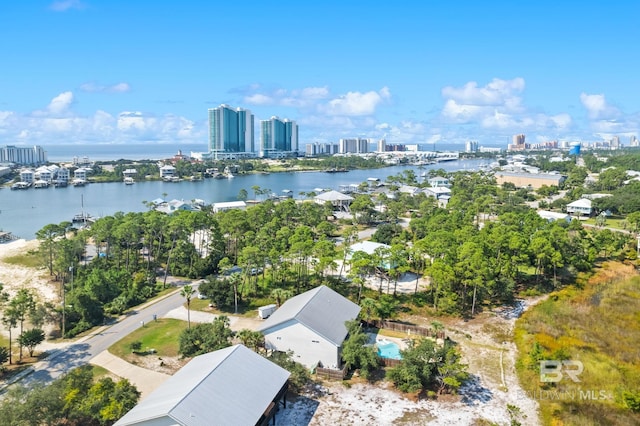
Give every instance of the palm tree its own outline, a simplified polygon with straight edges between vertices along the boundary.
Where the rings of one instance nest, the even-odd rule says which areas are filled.
[[[279,308],[280,307],[283,301],[289,298],[293,295],[291,291],[289,290],[284,289],[280,288],[275,288],[270,292],[270,297],[271,297],[276,300],[276,304]]]
[[[367,323],[367,327],[369,327],[371,317],[376,311],[377,302],[374,299],[365,297],[360,303],[365,320]]]
[[[180,292],[181,296],[185,298],[186,300],[188,315],[188,327],[190,330],[190,305],[192,297],[195,292],[195,289],[190,285],[184,285]]]
[[[241,329],[237,334],[238,339],[240,340],[243,345],[249,347],[252,337],[253,331],[249,329]]]

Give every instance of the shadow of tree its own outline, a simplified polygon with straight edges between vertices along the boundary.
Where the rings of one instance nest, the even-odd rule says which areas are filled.
[[[473,375],[459,388],[459,393],[461,397],[461,401],[466,405],[473,406],[489,402],[493,397],[493,392],[489,389],[481,385],[479,376]]]

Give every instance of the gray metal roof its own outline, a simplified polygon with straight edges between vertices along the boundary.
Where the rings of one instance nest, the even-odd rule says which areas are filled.
[[[315,199],[323,201],[350,201],[354,199],[354,198],[350,196],[334,190],[330,190],[332,191],[325,192],[316,196]]]
[[[304,325],[308,328],[337,346],[341,345],[347,334],[345,322],[356,318],[361,308],[357,305],[333,290],[323,285],[294,297],[288,300],[266,320],[260,329],[263,333],[267,333],[269,329],[291,320],[295,320]]]
[[[289,372],[242,345],[236,345],[196,357],[120,419],[115,425],[120,426],[140,424],[163,418],[171,418],[177,425],[192,426],[231,425],[255,425],[289,377]]]

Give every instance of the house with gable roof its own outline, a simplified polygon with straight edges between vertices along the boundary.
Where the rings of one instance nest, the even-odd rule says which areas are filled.
[[[236,345],[198,356],[194,358],[116,422],[115,426],[176,426],[249,425],[268,425],[275,416],[281,400],[286,405],[286,395],[290,373],[262,356],[241,345]]]
[[[348,334],[345,322],[356,319],[362,308],[328,287],[323,285],[289,299],[267,319],[259,329],[264,334],[266,349],[284,352],[292,351],[294,360],[312,369],[318,366],[329,368],[339,368],[341,364],[342,345]]]

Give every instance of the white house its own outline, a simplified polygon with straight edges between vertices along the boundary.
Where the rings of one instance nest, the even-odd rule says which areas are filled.
[[[35,174],[33,170],[29,169],[25,169],[20,172],[20,180],[21,182],[25,182],[31,184],[35,179]]]
[[[341,362],[342,345],[348,333],[345,322],[356,319],[360,311],[360,307],[333,290],[323,285],[287,300],[282,306],[269,316],[259,330],[264,334],[266,349],[286,352],[291,350],[294,354],[294,360],[312,369],[319,365],[327,368],[339,368]]]
[[[62,167],[57,170],[56,176],[56,180],[60,182],[68,182],[70,178],[70,173],[69,169],[65,167]]]
[[[219,213],[217,212],[233,209],[239,209],[243,210],[246,209],[247,205],[244,201],[233,201],[231,202],[225,202],[213,203],[212,208],[214,213]]]
[[[160,178],[164,180],[173,178],[176,174],[176,168],[173,166],[169,165],[165,165],[159,168],[160,175]]]
[[[421,189],[417,187],[408,185],[403,185],[398,188],[398,192],[403,193],[410,194],[408,195],[414,196],[421,192]]]
[[[549,221],[549,222],[558,221],[562,221],[571,222],[572,219],[570,215],[565,213],[552,212],[552,211],[539,210],[537,213],[540,217]]]
[[[93,172],[92,171],[91,169],[83,168],[79,168],[74,171],[74,179],[77,180],[86,181],[89,173]]]
[[[590,199],[582,198],[567,205],[566,210],[568,214],[585,215],[590,216],[593,211],[592,202]]]
[[[346,259],[349,261],[356,252],[363,252],[369,255],[374,255],[378,251],[384,253],[388,253],[391,247],[387,244],[379,243],[371,241],[362,241],[353,244],[349,248]],[[379,266],[385,269],[390,269],[392,265],[388,259],[382,259]]]
[[[275,416],[281,402],[286,406],[286,395],[290,373],[272,362],[241,345],[237,345],[198,356],[194,358],[116,422],[116,426],[148,426],[261,425],[275,424]]]
[[[433,187],[446,187],[450,186],[450,182],[447,178],[439,176],[435,176],[437,177],[430,178],[428,181],[429,185]]]
[[[319,194],[314,197],[314,201],[318,204],[324,205],[325,203],[330,202],[336,210],[345,211],[349,212],[349,207],[354,198],[346,194],[333,190]]]
[[[155,207],[156,210],[167,214],[171,214],[180,210],[187,211],[191,211],[198,210],[194,206],[181,200],[174,199],[168,202],[164,202],[159,204]]]
[[[440,199],[445,196],[450,196],[451,194],[451,189],[447,187],[441,186],[437,186],[435,187],[426,188],[422,191],[426,194],[424,195],[435,197],[436,199]]]

